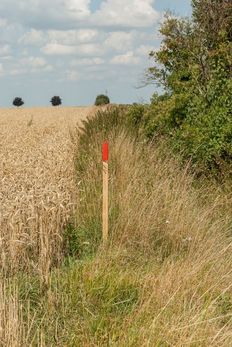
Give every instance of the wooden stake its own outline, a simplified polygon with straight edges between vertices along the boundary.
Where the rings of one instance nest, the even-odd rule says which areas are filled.
[[[109,171],[108,160],[109,152],[108,143],[104,143],[103,146],[103,152],[102,150],[103,158],[103,201],[102,222],[102,226],[103,240],[103,244],[106,245],[108,240],[109,228]]]

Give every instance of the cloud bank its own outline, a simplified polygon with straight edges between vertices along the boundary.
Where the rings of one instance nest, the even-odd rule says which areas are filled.
[[[45,81],[49,84],[62,82],[75,83],[79,81],[98,80],[110,81],[114,78],[121,82],[136,84],[139,74],[141,74],[148,63],[148,55],[150,48],[159,43],[155,41],[155,29],[160,18],[160,13],[156,10],[154,0],[148,0],[91,0],[34,0],[0,0],[0,28],[1,32],[0,43],[0,83],[3,78],[7,79],[10,76],[21,76],[21,80],[25,83],[32,78]]]

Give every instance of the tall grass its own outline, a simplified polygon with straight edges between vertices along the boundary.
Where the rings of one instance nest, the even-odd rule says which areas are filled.
[[[75,158],[67,161],[68,168],[63,173],[64,177],[69,174],[76,190],[76,208],[70,213],[65,230],[60,223],[58,233],[61,247],[57,249],[60,259],[57,263],[57,254],[50,252],[48,257],[50,266],[45,286],[41,286],[40,274],[30,266],[19,268],[20,272],[9,278],[2,278],[0,294],[2,315],[0,321],[0,345],[5,346],[149,346],[198,346],[206,347],[231,346],[232,309],[231,270],[232,258],[231,245],[231,194],[208,182],[195,188],[195,181],[188,171],[188,167],[181,167],[177,159],[159,144],[155,146],[148,146],[135,137],[127,128],[124,112],[114,108],[99,114],[84,122],[82,129],[70,132]],[[101,160],[101,144],[106,138],[110,144],[110,241],[106,250],[101,247],[102,165]],[[46,226],[50,225],[45,215],[41,215],[41,223]],[[48,232],[48,241],[54,240]],[[40,257],[34,255],[38,265]],[[45,242],[40,252],[47,247]],[[24,206],[24,213],[29,208]]]
[[[111,239],[106,262],[110,263],[109,257],[119,268],[119,272],[131,271],[137,274],[137,284],[140,288],[140,298],[136,309],[126,317],[126,336],[120,336],[118,345],[133,346],[180,346],[184,345],[195,346],[227,346],[232,338],[230,330],[232,313],[231,282],[231,194],[218,190],[209,182],[198,189],[194,188],[194,179],[189,173],[188,167],[180,167],[179,163],[168,150],[164,151],[158,143],[155,148],[134,140],[132,135],[125,131],[125,121],[119,112],[117,122],[115,122],[115,111],[112,113],[98,114],[95,119],[86,123],[85,131],[80,134],[80,143],[86,144],[78,149],[77,162],[80,198],[83,203],[80,209],[85,226],[89,233],[84,234],[83,243],[93,250],[96,240],[100,240],[101,180],[101,158],[100,154],[101,144],[107,135],[110,145],[110,191],[110,225]],[[111,119],[113,126],[108,130]],[[99,222],[93,225],[92,221]]]

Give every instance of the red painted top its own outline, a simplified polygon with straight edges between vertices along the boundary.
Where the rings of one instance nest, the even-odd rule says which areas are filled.
[[[108,161],[109,157],[109,145],[106,141],[104,144],[103,142],[102,149],[102,159],[104,162]]]

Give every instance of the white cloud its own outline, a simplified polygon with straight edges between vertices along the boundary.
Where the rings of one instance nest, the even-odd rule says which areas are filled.
[[[107,47],[113,49],[117,51],[123,51],[132,48],[135,36],[133,32],[125,32],[121,31],[119,32],[118,31],[110,33],[104,43]]]
[[[0,5],[0,13],[4,13],[5,16],[11,17],[11,19],[18,23],[38,29],[62,29],[75,28],[92,25],[99,27],[99,26],[122,27],[149,27],[157,22],[160,14],[153,8],[154,0],[102,0],[100,7],[95,13],[91,13],[91,0],[48,0],[22,0],[18,1],[14,0],[1,0]]]
[[[103,25],[111,26],[134,27],[148,27],[155,24],[159,18],[159,13],[154,9],[153,4],[154,0],[106,0],[102,2],[99,10],[95,13],[91,19],[92,22],[96,25],[105,26]]]
[[[64,0],[64,4],[65,6],[72,16],[79,18],[85,18],[90,15],[90,0]]]
[[[8,74],[13,76],[34,73],[45,72],[49,72],[53,70],[53,67],[42,57],[29,56],[23,58],[18,61],[13,63],[9,69],[8,67]]]
[[[25,45],[33,45],[35,46],[40,45],[46,42],[45,36],[43,32],[44,31],[32,29],[31,30],[27,32],[21,37],[20,37],[18,41],[19,43],[23,43]]]
[[[32,29],[25,33],[19,38],[18,43],[21,44],[33,46],[39,46],[47,44],[59,44],[67,46],[72,45],[76,45],[79,43],[87,43],[92,42],[98,38],[99,38],[99,34],[97,30],[92,29],[68,30],[46,30],[44,31],[40,30]]]
[[[139,63],[140,62],[140,58],[136,57],[133,51],[130,51],[125,54],[119,55],[116,56],[111,59],[110,63],[116,65],[135,65]]]
[[[74,70],[68,70],[67,73],[67,79],[71,81],[76,81],[78,80],[80,76],[78,72]]]
[[[6,18],[1,18],[0,16],[0,28],[3,28],[7,26],[8,24],[8,22]]]
[[[14,57],[11,55],[7,56],[9,55],[5,56],[2,56],[1,59],[2,61],[9,62],[13,61]]]
[[[5,16],[11,17],[11,19],[21,23],[22,24],[36,28],[40,28],[44,27],[51,28],[59,27],[61,25],[69,25],[71,21],[73,25],[79,20],[85,20],[91,15],[90,8],[90,4],[91,0],[49,0],[49,2],[46,0],[22,0],[18,1],[14,0],[1,0],[0,5],[0,13],[4,13]]]
[[[41,49],[44,54],[49,55],[70,55],[75,54],[76,50],[76,47],[74,46],[66,45],[55,43],[48,43]]]
[[[104,53],[104,49],[98,44],[81,44],[76,46],[60,44],[56,43],[50,43],[46,45],[41,49],[44,54],[49,55],[56,55],[60,56],[65,55],[73,55],[86,56],[99,55],[103,55]]]
[[[11,52],[11,48],[9,44],[5,44],[1,45],[0,43],[0,55],[1,57],[8,56],[9,56]]]
[[[69,45],[74,45],[78,43],[84,43],[91,42],[97,38],[98,34],[97,30],[89,29],[82,29],[78,30],[51,30],[47,32],[48,40],[49,40],[53,43],[57,43]]]
[[[20,68],[14,67],[16,68],[11,68],[9,72],[9,76],[10,75],[14,76],[21,75],[25,74],[29,71],[25,68]]]
[[[96,55],[100,56],[104,55],[105,51],[104,47],[101,44],[97,43],[91,43],[89,44],[83,44],[78,46],[77,49],[77,54],[79,54],[81,56],[96,56]]]
[[[4,73],[4,69],[2,64],[0,62],[0,75],[1,77]]]
[[[22,64],[20,65],[30,66],[34,68],[43,68],[47,66],[48,64],[46,60],[42,57],[35,57],[31,56],[26,58],[21,59],[20,63]]]
[[[72,60],[70,64],[72,67],[79,66],[87,66],[96,65],[100,65],[104,64],[105,60],[101,58],[97,57],[95,58],[85,58]]]

